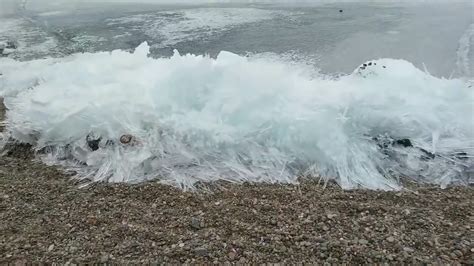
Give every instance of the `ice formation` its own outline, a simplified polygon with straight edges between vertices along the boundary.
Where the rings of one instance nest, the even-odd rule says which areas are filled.
[[[128,26],[133,31],[143,32],[150,38],[161,40],[155,47],[161,48],[175,45],[179,43],[202,39],[206,39],[242,25],[273,19],[278,16],[289,15],[284,12],[278,11],[271,11],[253,8],[199,8],[195,9],[185,9],[174,11],[163,11],[146,14],[141,14],[110,19],[106,20],[109,26]]]
[[[122,51],[76,54],[63,58],[22,62],[7,58],[0,59],[0,92],[8,109],[6,125],[9,138],[32,144],[44,161],[76,169],[79,178],[112,182],[137,182],[152,179],[190,189],[198,181],[228,180],[234,182],[295,182],[298,176],[307,175],[335,180],[344,188],[399,189],[398,177],[407,177],[417,181],[442,184],[473,182],[468,172],[473,166],[474,141],[473,116],[474,91],[463,79],[442,79],[431,76],[403,60],[381,59],[365,63],[352,74],[335,79],[314,76],[312,71],[287,63],[242,57],[228,52],[221,52],[216,59],[204,56],[174,54],[171,58],[155,59],[148,57],[149,47],[145,42],[132,53]]]

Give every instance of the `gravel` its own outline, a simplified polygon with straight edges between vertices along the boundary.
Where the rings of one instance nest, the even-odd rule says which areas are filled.
[[[240,184],[216,183],[194,192],[186,192],[153,182],[136,185],[112,184],[95,184],[83,187],[59,170],[28,159],[5,156],[0,161],[0,263],[46,262],[57,263],[197,263],[205,262],[232,263],[348,262],[353,263],[473,263],[474,238],[473,229],[473,187],[453,187],[443,190],[433,187],[418,187],[400,192],[386,192],[361,190],[343,191],[332,183],[325,188],[313,181],[302,180],[300,185],[270,184]]]

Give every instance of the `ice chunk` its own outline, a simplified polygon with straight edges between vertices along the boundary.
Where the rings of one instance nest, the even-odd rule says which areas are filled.
[[[144,42],[141,44],[135,49],[134,54],[143,57],[147,57],[149,55],[150,51],[150,47],[147,42]]]

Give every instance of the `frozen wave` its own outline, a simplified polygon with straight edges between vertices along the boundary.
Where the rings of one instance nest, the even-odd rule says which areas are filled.
[[[132,53],[121,51],[77,54],[61,59],[50,59],[22,62],[6,59],[0,60],[0,95],[6,96],[8,133],[13,139],[33,144],[45,161],[76,169],[81,177],[96,181],[135,182],[152,179],[187,188],[191,187],[198,181],[227,180],[235,182],[295,182],[298,175],[318,176],[335,180],[344,188],[399,189],[398,177],[405,176],[421,182],[443,184],[471,182],[465,170],[473,166],[474,131],[472,121],[473,90],[461,79],[439,79],[419,70],[404,60],[380,59],[361,66],[353,74],[336,79],[318,78],[304,67],[262,58],[251,59],[222,51],[216,59],[203,56],[174,54],[171,58],[154,59],[147,57],[150,49],[145,42]]]

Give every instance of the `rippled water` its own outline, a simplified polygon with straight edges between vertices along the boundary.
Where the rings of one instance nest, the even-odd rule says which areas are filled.
[[[193,7],[125,4],[117,5],[76,5],[60,8],[50,7],[45,10],[33,9],[21,12],[22,17],[1,18],[0,29],[0,38],[18,40],[21,48],[12,57],[26,59],[48,55],[56,56],[77,52],[119,49],[133,49],[145,40],[151,44],[153,56],[169,56],[175,48],[183,53],[206,54],[215,55],[223,50],[243,55],[247,54],[272,53],[304,59],[321,69],[325,73],[349,73],[362,62],[378,58],[395,58],[407,60],[437,76],[474,75],[471,68],[474,53],[470,52],[472,45],[472,2],[452,2],[443,4],[358,4],[354,3],[298,6],[290,5],[210,5]]]

